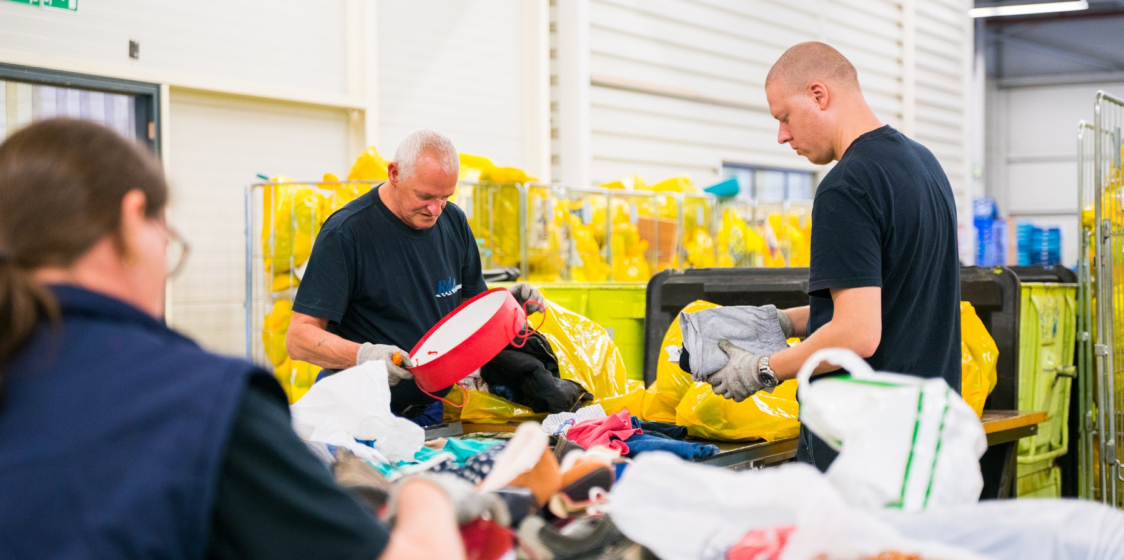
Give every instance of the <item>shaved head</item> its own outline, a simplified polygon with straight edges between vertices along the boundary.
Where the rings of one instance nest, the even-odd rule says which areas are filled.
[[[768,73],[765,84],[766,88],[775,87],[786,93],[792,93],[806,89],[812,82],[821,82],[829,86],[846,90],[859,90],[857,71],[850,61],[836,49],[824,43],[812,41],[798,44],[788,49],[776,62]]]

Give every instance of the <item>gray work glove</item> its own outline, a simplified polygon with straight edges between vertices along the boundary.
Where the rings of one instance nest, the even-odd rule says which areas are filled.
[[[360,347],[357,353],[356,361],[357,365],[371,361],[382,361],[386,364],[389,385],[394,386],[403,380],[413,380],[413,374],[405,368],[415,366],[408,353],[395,346],[391,345],[364,343]],[[397,352],[400,357],[400,364],[395,364],[394,357]]]
[[[426,473],[406,477],[394,486],[391,492],[387,510],[388,520],[393,521],[398,512],[398,499],[402,488],[410,481],[420,480],[433,485],[445,493],[453,504],[458,526],[463,526],[484,515],[500,526],[509,527],[511,522],[509,510],[503,499],[495,493],[478,491],[476,487],[465,480],[448,473]]]
[[[510,287],[509,291],[521,307],[528,301],[534,302],[526,307],[527,313],[531,313],[545,310],[545,300],[539,291],[526,282],[520,282]]]
[[[795,329],[790,319],[784,311],[777,309],[777,318],[784,336],[786,340],[795,337]]]
[[[725,398],[741,402],[765,388],[765,384],[759,379],[758,366],[760,357],[738,347],[726,339],[721,339],[717,345],[729,358],[728,362],[718,371],[708,377],[707,382],[711,384],[714,392]]]

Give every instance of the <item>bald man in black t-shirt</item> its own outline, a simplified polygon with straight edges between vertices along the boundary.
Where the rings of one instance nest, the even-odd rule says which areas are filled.
[[[953,389],[960,391],[960,359],[959,270],[955,200],[947,177],[931,151],[880,121],[865,102],[854,66],[834,48],[817,41],[790,47],[773,66],[766,80],[766,94],[772,115],[779,121],[778,140],[817,165],[838,162],[818,186],[813,205],[809,288],[810,306],[783,311],[798,337],[807,335],[805,342],[769,356],[756,356],[736,347],[728,349],[728,365],[708,378],[718,394],[740,401],[763,388],[794,377],[810,355],[821,348],[848,348],[864,358],[874,369],[931,378],[943,377]],[[802,428],[798,459],[825,470],[836,455],[832,448]],[[836,367],[821,363],[814,374],[828,373]]]

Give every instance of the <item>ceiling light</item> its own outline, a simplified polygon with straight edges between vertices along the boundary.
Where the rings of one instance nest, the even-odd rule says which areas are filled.
[[[1083,0],[1077,1],[1067,1],[995,6],[975,8],[969,10],[970,17],[977,18],[1049,13],[1085,10],[1089,8],[1088,1]]]

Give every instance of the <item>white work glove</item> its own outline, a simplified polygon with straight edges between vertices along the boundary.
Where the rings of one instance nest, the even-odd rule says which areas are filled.
[[[394,386],[403,380],[413,380],[413,374],[405,368],[415,366],[408,353],[395,346],[369,343],[363,343],[357,353],[356,361],[357,365],[371,361],[382,361],[386,364],[389,385]],[[395,364],[393,356],[397,353],[401,356],[401,365]]]
[[[729,357],[729,361],[719,370],[708,377],[706,382],[711,383],[714,393],[740,403],[757,392],[765,388],[765,384],[760,380],[758,368],[760,357],[738,347],[726,339],[721,339],[718,344],[719,348]]]
[[[495,493],[478,491],[476,487],[465,480],[448,473],[427,473],[405,477],[392,488],[388,504],[387,513],[388,522],[397,517],[399,496],[405,485],[423,481],[434,486],[447,495],[453,505],[458,526],[463,526],[482,516],[486,516],[500,526],[510,526],[510,513],[504,500]]]
[[[545,310],[545,300],[539,291],[526,282],[520,282],[510,287],[509,291],[521,307],[528,301],[534,302],[525,308],[528,314],[533,312]]]

